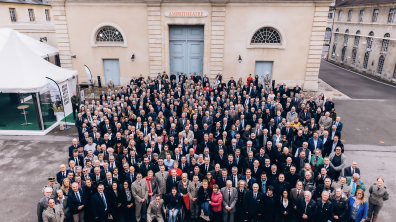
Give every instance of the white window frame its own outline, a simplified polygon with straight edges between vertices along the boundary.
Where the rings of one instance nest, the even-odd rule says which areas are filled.
[[[396,11],[396,9],[395,8],[391,8],[389,12],[388,20],[388,24],[392,24],[393,23]]]
[[[329,27],[327,27],[325,33],[324,41],[325,40],[330,40],[331,38],[331,28]]]
[[[28,9],[28,13],[30,21],[30,22],[34,22],[35,21],[34,10],[32,9]]]
[[[352,9],[348,11],[348,18],[347,22],[351,22],[353,10]]]
[[[16,9],[14,8],[9,8],[9,10],[11,22],[17,22],[17,20]]]
[[[328,15],[328,19],[330,19],[328,20],[333,19],[334,13],[334,9],[330,9]]]
[[[49,9],[45,9],[46,22],[47,21],[51,21],[50,13]]]
[[[338,15],[338,21],[341,21],[342,17],[342,10],[339,10]]]
[[[364,20],[364,9],[363,9],[361,10],[360,11],[359,17],[359,21],[361,24]]]
[[[379,9],[374,9],[373,12],[372,22],[375,23],[377,22],[379,11]]]

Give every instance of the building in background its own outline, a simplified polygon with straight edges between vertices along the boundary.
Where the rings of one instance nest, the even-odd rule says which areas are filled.
[[[361,73],[365,73],[376,76],[387,81],[396,81],[396,34],[395,24],[396,0],[340,0],[335,3],[334,21],[331,40],[330,47],[327,59],[334,63]]]
[[[55,32],[55,25],[53,21],[52,8],[50,4],[45,0],[0,0],[0,28],[10,28],[27,35],[35,39],[39,40],[52,46],[58,49],[58,43],[57,36]],[[50,56],[49,60],[53,63],[59,65],[59,55],[55,56]]]
[[[211,1],[207,0],[187,1],[163,0],[126,0],[122,1],[110,0],[106,1],[84,0],[49,0],[52,7],[62,67],[78,70],[79,73],[84,73],[84,64],[89,67],[94,78],[100,75],[102,83],[107,83],[111,79],[117,85],[127,85],[133,76],[156,76],[158,72],[193,73],[207,74],[213,80],[217,73],[222,73],[226,82],[231,76],[237,79],[241,76],[245,82],[249,74],[260,76],[260,81],[268,73],[276,83],[286,82],[293,87],[297,82],[307,90],[318,90],[318,75],[330,1],[326,0],[297,0],[292,2],[284,0],[271,1],[261,0],[256,1],[236,0],[232,1],[224,0]],[[87,82],[87,78],[80,76],[80,82]]]

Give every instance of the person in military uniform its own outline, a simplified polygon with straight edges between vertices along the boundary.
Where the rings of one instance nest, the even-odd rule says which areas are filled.
[[[37,210],[38,222],[43,222],[42,215],[43,211],[48,207],[48,202],[51,197],[53,191],[51,187],[48,187],[44,188],[44,197],[42,197],[38,203],[37,208]]]
[[[52,198],[51,197],[48,201],[48,208],[45,209],[42,214],[42,218],[43,222],[63,222],[65,217],[61,206],[59,205],[55,205],[55,200]]]
[[[61,189],[61,187],[59,183],[57,183],[54,176],[49,176],[48,179],[48,183],[43,189],[43,193],[45,189],[45,188],[49,187],[52,188],[52,192],[51,197],[55,198],[56,196],[57,198],[57,193],[56,195],[57,190]]]

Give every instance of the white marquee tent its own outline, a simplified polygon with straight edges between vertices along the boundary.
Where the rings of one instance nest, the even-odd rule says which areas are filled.
[[[75,90],[75,76],[78,75],[77,71],[61,68],[47,61],[41,57],[27,45],[21,39],[17,32],[11,31],[3,47],[0,46],[0,74],[1,78],[0,85],[0,93],[34,93],[38,98],[45,93],[49,93],[50,89],[48,77],[56,81],[61,89],[61,93],[60,97],[63,99],[64,109],[66,116],[71,113],[71,95]],[[44,135],[59,124],[54,124],[50,127],[44,127],[43,119],[41,121],[41,133],[36,132],[32,133],[28,133],[29,130],[0,130],[0,134],[16,135]],[[41,109],[37,108],[40,113],[40,117],[42,116]],[[57,93],[59,91],[54,83]],[[38,106],[40,106],[40,101],[37,101]]]
[[[58,54],[59,50],[47,44],[41,42],[31,37],[13,30],[14,29],[7,28],[3,28],[1,29],[0,30],[0,50],[4,47],[9,36],[12,32],[16,34],[20,39],[20,40],[28,46],[33,52],[41,57],[46,58],[44,57],[52,56]]]

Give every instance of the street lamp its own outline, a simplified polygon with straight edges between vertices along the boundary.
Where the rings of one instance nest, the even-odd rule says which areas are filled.
[[[131,57],[132,62],[134,62],[135,57],[134,53]]]
[[[238,60],[240,64],[242,61],[242,59],[240,55],[239,56],[239,59]]]

